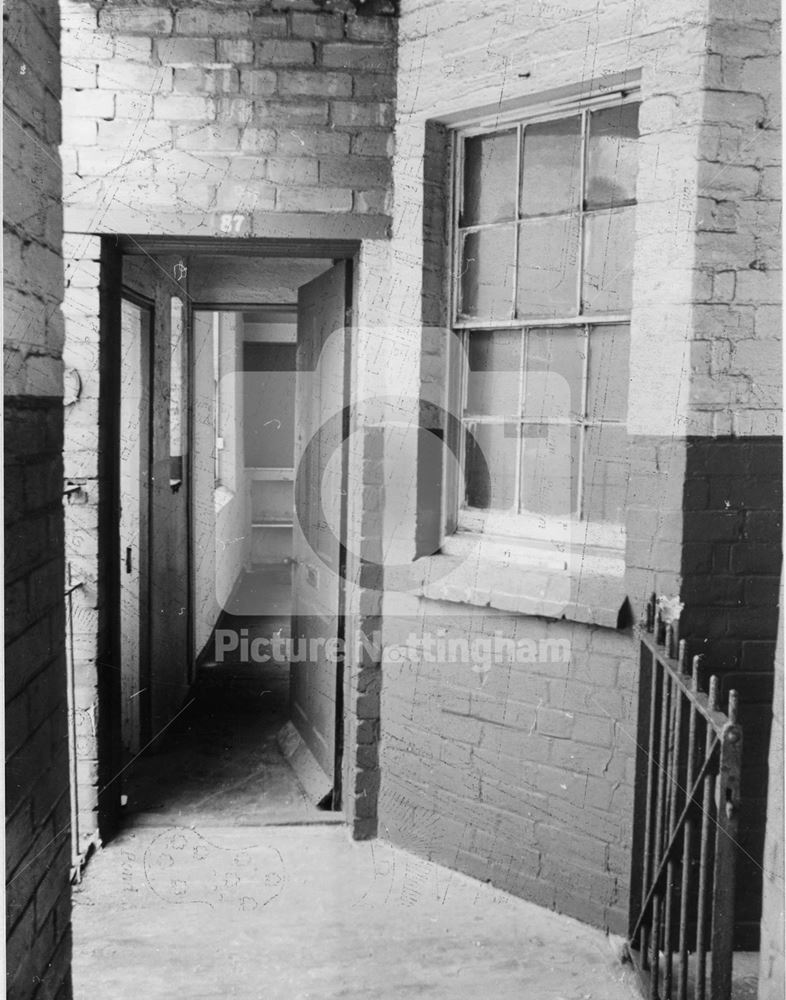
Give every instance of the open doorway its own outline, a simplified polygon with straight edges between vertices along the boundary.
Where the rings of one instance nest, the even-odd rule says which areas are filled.
[[[124,759],[133,761],[121,787],[125,824],[197,821],[221,825],[340,821],[344,677],[340,659],[323,653],[343,640],[342,567],[346,498],[344,451],[335,420],[346,408],[351,268],[349,260],[221,255],[191,252],[181,255],[136,254],[123,256],[118,475],[121,503],[117,526],[120,684],[118,692]],[[150,279],[149,308],[130,279],[142,273]],[[157,649],[168,629],[177,639]],[[177,525],[166,512],[177,509]]]

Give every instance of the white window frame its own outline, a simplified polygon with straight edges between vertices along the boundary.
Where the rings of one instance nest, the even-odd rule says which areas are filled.
[[[466,346],[470,331],[491,330],[520,330],[522,335],[522,380],[525,372],[523,363],[527,330],[554,327],[583,328],[586,340],[591,326],[631,325],[631,313],[605,313],[568,315],[554,318],[518,317],[507,320],[481,320],[461,317],[459,310],[461,254],[460,222],[464,184],[464,139],[518,127],[517,187],[520,173],[521,131],[523,126],[629,104],[640,104],[641,96],[637,87],[625,87],[611,92],[513,110],[456,126],[452,133],[450,260],[450,323],[454,336],[449,338],[447,390],[462,429],[458,445],[459,469],[464,470],[465,454],[464,426],[468,422],[482,423],[484,418],[464,417],[467,386]],[[457,546],[452,542],[466,534],[503,537],[530,549],[532,545],[557,545],[561,552],[567,546],[619,552],[625,549],[624,525],[586,520],[580,506],[578,515],[560,517],[464,507],[464,475],[454,467],[445,469],[443,518],[446,531],[442,551],[449,552]],[[583,228],[586,211],[580,212],[578,283],[583,279]],[[585,360],[582,390],[586,401],[588,353]],[[583,475],[583,431],[580,452],[579,491]],[[586,406],[584,417],[576,426],[595,426],[586,417]],[[586,165],[583,161],[581,168],[581,189],[583,193]],[[514,264],[519,256],[517,238],[514,242]],[[500,423],[502,418],[489,416],[488,423]],[[517,468],[517,497],[520,476]]]

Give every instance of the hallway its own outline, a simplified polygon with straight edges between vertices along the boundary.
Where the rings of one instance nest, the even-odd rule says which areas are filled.
[[[199,670],[192,700],[154,748],[134,763],[124,788],[129,800],[124,810],[126,827],[200,824],[204,826],[259,826],[331,821],[332,816],[312,805],[280,750],[275,739],[289,717],[289,663],[280,661],[257,663],[241,660],[241,649],[222,651],[220,664],[209,660]],[[246,575],[219,622],[219,628],[253,641],[289,634],[289,569]],[[250,615],[249,608],[265,607],[267,615]]]

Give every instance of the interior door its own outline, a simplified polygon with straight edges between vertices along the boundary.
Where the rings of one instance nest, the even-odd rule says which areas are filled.
[[[182,291],[176,279],[178,258],[125,257],[123,263],[123,285],[128,294],[142,296],[151,303],[148,353],[143,363],[147,380],[145,410],[149,415],[141,446],[146,452],[138,491],[146,536],[137,562],[125,560],[128,547],[135,541],[124,537],[121,513],[121,578],[138,576],[139,604],[144,625],[139,644],[138,676],[133,687],[123,694],[121,714],[129,728],[137,727],[135,741],[144,745],[155,738],[182,706],[190,684],[188,497],[188,456],[184,454],[187,437],[183,430],[188,407],[185,397],[184,329],[176,328],[175,317],[183,318]],[[121,483],[121,508],[127,484],[132,505],[136,502],[131,470],[126,484]],[[128,388],[129,404],[134,405],[133,389]],[[124,402],[121,397],[121,421]]]
[[[292,720],[332,788],[334,808],[339,804],[340,769],[339,765],[342,676],[341,657],[336,655],[335,641],[343,638],[341,615],[344,513],[346,501],[344,445],[345,365],[348,262],[341,262],[299,289],[296,370],[295,437],[296,514],[293,535],[293,636],[298,654],[289,674]]]
[[[147,655],[146,644],[149,627],[149,617],[143,581],[146,572],[148,549],[148,514],[150,410],[149,373],[152,307],[148,304],[123,298],[121,302],[120,397],[120,487],[119,562],[121,701],[121,737],[123,753],[126,759],[139,751],[141,736],[140,696],[142,667]]]

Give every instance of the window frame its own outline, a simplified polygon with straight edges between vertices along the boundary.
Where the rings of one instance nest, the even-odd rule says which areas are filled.
[[[586,130],[586,116],[595,111],[642,103],[639,86],[624,86],[598,94],[530,106],[454,125],[451,131],[450,207],[449,212],[449,325],[453,336],[449,338],[446,390],[461,429],[460,440],[454,443],[459,464],[451,469],[446,462],[443,497],[443,550],[453,535],[482,534],[507,537],[514,542],[554,543],[566,546],[621,551],[625,544],[624,525],[587,519],[580,507],[577,514],[558,516],[465,507],[465,484],[464,473],[466,444],[464,428],[469,422],[482,423],[482,419],[465,415],[467,392],[467,346],[471,331],[496,330],[521,331],[522,359],[525,355],[527,330],[559,327],[582,329],[588,345],[591,326],[631,326],[631,312],[584,313],[554,317],[534,317],[514,316],[509,319],[474,319],[460,314],[462,233],[482,229],[484,224],[461,227],[464,192],[465,140],[515,128],[517,137],[516,172],[516,211],[510,224],[517,227],[521,221],[520,202],[522,139],[526,126],[582,115],[582,137]],[[584,255],[584,217],[595,212],[610,212],[610,207],[586,210],[583,206],[586,177],[587,142],[582,138],[582,160],[580,168],[579,259],[576,278],[578,285],[577,302],[581,302]],[[590,420],[586,411],[587,375],[590,354],[587,349],[582,377],[583,417],[575,422],[575,427],[602,427],[603,422]],[[514,282],[512,311],[515,315],[519,238],[514,239]],[[579,454],[579,476],[583,478],[584,434],[582,430]],[[520,487],[520,446],[517,461],[517,498]],[[613,207],[636,206],[636,198]],[[488,423],[503,423],[503,417],[488,417]],[[608,424],[625,428],[624,421],[613,421]],[[522,363],[520,379],[527,373]],[[488,223],[487,227],[504,223]]]

